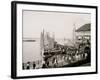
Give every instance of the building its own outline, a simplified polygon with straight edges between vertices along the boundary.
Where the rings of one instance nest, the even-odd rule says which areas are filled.
[[[88,23],[86,24],[85,24],[76,30],[75,29],[76,39],[76,43],[86,43],[88,39],[89,43],[91,39],[91,25],[92,24]]]

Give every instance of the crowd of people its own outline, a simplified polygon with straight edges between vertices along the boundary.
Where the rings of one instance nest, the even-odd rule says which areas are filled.
[[[57,51],[57,49],[52,51],[52,50],[45,51],[44,54],[45,58],[44,56],[44,62],[41,67],[41,65],[38,65],[42,63],[42,61],[33,62],[35,61],[31,62],[23,63],[23,69],[32,69],[47,68],[56,68],[66,66],[72,64],[80,62],[78,61],[83,61],[84,60],[88,63],[92,62],[91,61],[91,54],[90,43],[86,43],[88,44],[80,44],[78,48],[65,46],[64,47],[60,47]]]
[[[43,68],[48,68],[53,67],[51,68],[58,67],[62,67],[66,65],[71,65],[69,64],[77,63],[81,61],[85,60],[85,62],[90,63],[91,61],[91,54],[90,43],[85,43],[87,44],[80,44],[78,48],[72,47],[64,47],[60,49],[60,52],[58,49],[58,52],[54,52],[54,53],[49,51],[48,54],[50,55],[51,53],[52,56],[48,58],[44,57],[47,59],[45,59],[45,63],[43,64]]]
[[[41,62],[40,60],[36,60],[38,61],[33,61],[27,62],[22,64],[22,69],[25,70],[34,69],[38,69],[42,67],[40,66]]]

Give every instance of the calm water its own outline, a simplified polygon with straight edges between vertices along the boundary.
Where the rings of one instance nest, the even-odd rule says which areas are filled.
[[[40,49],[40,39],[33,39],[37,41],[33,42],[23,41],[23,62],[34,61],[41,60]]]

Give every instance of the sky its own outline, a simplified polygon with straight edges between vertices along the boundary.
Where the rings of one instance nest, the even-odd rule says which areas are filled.
[[[73,28],[75,27],[77,29],[83,25],[87,23],[90,23],[91,21],[91,14],[78,13],[64,12],[54,12],[38,11],[32,11],[24,10],[23,13],[23,38],[40,38],[40,34],[43,30],[43,28],[45,32],[55,33],[53,34],[55,34],[55,38],[60,38],[60,39],[64,38],[68,39],[72,39],[73,33]]]

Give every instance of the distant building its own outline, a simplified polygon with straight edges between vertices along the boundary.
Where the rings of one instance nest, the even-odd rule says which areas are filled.
[[[89,23],[87,24],[85,24],[79,28],[75,31],[76,33],[76,43],[84,43],[88,40],[89,42],[91,39],[91,24]]]

